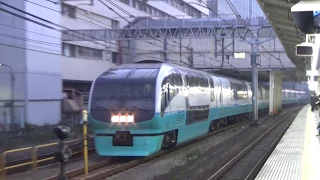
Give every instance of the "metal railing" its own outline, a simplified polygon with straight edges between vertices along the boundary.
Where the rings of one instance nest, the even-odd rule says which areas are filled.
[[[47,147],[54,146],[58,145],[58,142],[54,142],[56,143],[52,143],[40,145],[32,147],[28,147],[10,150],[3,152],[0,156],[0,179],[4,179],[7,171],[13,169],[25,166],[31,166],[32,170],[36,170],[38,169],[38,165],[39,163],[48,161],[53,160],[56,158],[53,156],[41,159],[37,159],[39,158],[37,157],[43,154],[38,154],[39,149]],[[8,154],[16,153],[19,152],[29,152],[31,156],[31,160],[29,161],[17,164],[9,165],[7,167],[7,158]],[[84,139],[80,138],[78,139],[77,139],[66,141],[67,144],[79,141],[80,143],[84,141],[82,140]],[[72,152],[72,155],[78,153],[80,152]],[[92,136],[87,137],[90,139],[94,137]],[[48,152],[51,153],[55,153],[53,152]]]

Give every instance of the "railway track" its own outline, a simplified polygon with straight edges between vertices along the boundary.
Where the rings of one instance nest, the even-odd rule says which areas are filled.
[[[137,166],[144,163],[154,160],[163,156],[170,153],[177,153],[190,147],[190,145],[196,146],[197,144],[202,142],[208,138],[214,135],[233,129],[237,127],[251,122],[250,120],[246,120],[237,124],[232,125],[224,128],[218,131],[212,132],[202,136],[187,143],[182,144],[168,150],[163,150],[153,155],[147,157],[141,158],[127,158],[111,157],[107,159],[97,163],[89,165],[89,173],[86,177],[84,174],[84,168],[75,169],[66,173],[67,179],[78,180],[93,180],[104,179],[112,176]],[[51,176],[53,177],[46,178],[46,180],[56,180],[58,176]],[[293,114],[291,113],[297,110],[292,111],[284,113],[286,114]],[[266,115],[260,117],[262,118],[269,117]]]
[[[110,158],[101,162],[94,164],[89,166],[89,173],[85,178],[84,173],[84,168],[80,168],[72,171],[67,172],[66,174],[69,179],[76,180],[81,180],[85,179],[88,180],[92,180],[103,179],[114,175],[136,166],[161,157],[166,154],[173,153],[183,149],[187,148],[191,145],[196,145],[194,144],[200,143],[206,139],[212,136],[234,128],[250,122],[251,121],[247,120],[224,128],[218,131],[213,132],[209,133],[187,143],[182,144],[175,147],[169,150],[163,150],[151,156],[146,157],[142,158],[132,158],[130,159],[126,158],[120,159],[122,158]],[[53,180],[57,179],[57,176],[53,176],[45,180]]]
[[[270,155],[287,130],[290,126],[294,119],[296,115],[299,111],[294,110],[289,113],[279,121],[272,126],[266,131],[251,143],[237,155],[235,156],[221,168],[208,178],[207,180],[228,179],[232,179],[237,180],[235,179],[244,180],[242,179],[249,180],[254,179],[259,172],[263,165]]]

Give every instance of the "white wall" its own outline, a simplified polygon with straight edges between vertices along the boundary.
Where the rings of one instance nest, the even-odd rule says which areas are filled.
[[[108,15],[109,14],[104,14],[103,16],[92,12],[81,9],[83,5],[82,5],[77,8],[76,18],[71,18],[66,15],[61,14],[61,25],[67,28],[72,29],[79,29],[83,30],[88,29],[101,29],[112,28],[112,19],[106,15]]]
[[[61,36],[60,32],[55,31],[28,21],[26,21],[26,29],[39,33],[53,36],[54,38],[43,36],[29,32],[26,32],[26,38],[31,39],[48,42],[51,44],[42,44],[30,42],[26,42],[27,47],[29,47],[34,50],[42,51],[43,52],[30,51],[26,51],[27,73],[28,71],[27,78],[27,121],[32,124],[41,125],[46,123],[51,124],[56,124],[60,121],[61,111],[60,102],[62,98],[61,56]],[[57,24],[60,24],[60,15],[53,11],[45,9],[27,2],[25,4],[25,11],[26,11]],[[60,6],[47,1],[31,0],[34,2],[53,9],[60,11]],[[49,24],[47,25],[54,26]]]
[[[80,5],[78,4],[84,4],[83,2],[71,1],[69,2],[67,1],[64,3],[69,4],[74,6],[79,5],[76,7],[92,12],[93,12],[102,16],[104,16],[109,17],[109,18],[118,20],[120,23],[120,28],[121,28],[129,23],[127,22],[121,18],[115,13],[109,9],[104,5],[98,1],[96,0],[94,0],[94,4],[93,6],[87,5]],[[124,4],[118,1],[114,0],[113,2],[121,7],[127,11],[131,14],[135,16],[144,16],[146,17],[150,16],[150,15],[144,12],[138,10],[130,6]],[[131,21],[132,19],[133,18],[129,18],[129,16],[115,7],[111,6],[114,10],[126,18]],[[105,1],[106,3],[104,4],[110,5],[110,4]]]
[[[110,68],[115,67],[116,65],[112,63],[107,61],[95,60],[82,59],[63,56],[62,59],[62,73],[63,79],[72,80],[92,81],[96,78],[101,74],[106,71]]]

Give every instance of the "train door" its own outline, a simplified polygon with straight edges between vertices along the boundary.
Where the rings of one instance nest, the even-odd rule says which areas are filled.
[[[218,77],[219,85],[219,93],[218,95],[220,107],[219,105],[219,118],[220,118],[224,115],[222,114],[223,110],[224,106],[225,106],[224,101],[224,95],[223,90],[226,89],[227,89],[226,84],[222,79]]]
[[[221,82],[219,78],[217,77],[212,77],[214,84],[214,94],[215,98],[214,99],[214,103],[213,103],[215,107],[214,106],[215,112],[215,116],[213,116],[217,119],[219,119],[221,116],[221,110],[220,110],[222,102],[221,101]]]

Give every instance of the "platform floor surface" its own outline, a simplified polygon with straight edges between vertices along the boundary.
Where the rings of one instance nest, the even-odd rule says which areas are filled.
[[[317,111],[311,112],[311,108],[310,105],[306,105],[306,106],[302,108],[291,125],[282,138],[268,159],[255,179],[258,180],[320,180],[320,136],[318,136],[317,125],[320,121],[319,112]]]

